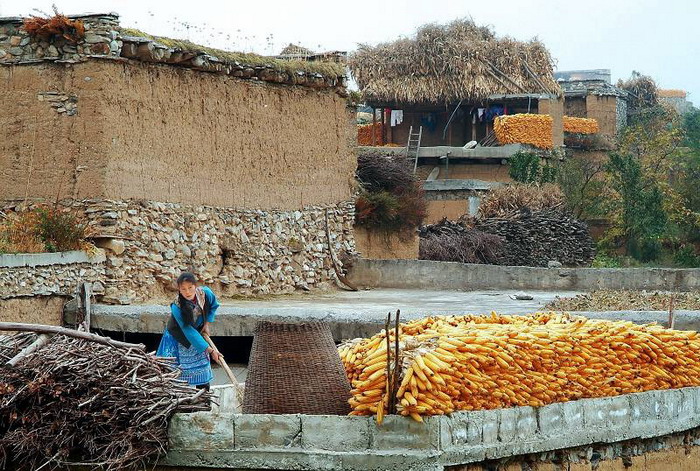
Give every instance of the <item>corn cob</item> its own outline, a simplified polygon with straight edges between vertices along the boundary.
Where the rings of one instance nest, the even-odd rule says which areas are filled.
[[[549,149],[553,148],[553,121],[552,117],[548,115],[532,114],[516,114],[497,117],[494,121],[494,132],[500,144],[511,144],[515,143],[530,144],[538,148]]]
[[[599,128],[597,120],[593,119],[572,117],[564,116],[563,121],[564,131],[566,132],[584,134],[595,134],[599,132]]]
[[[448,414],[454,411],[488,409],[517,406],[537,406],[585,398],[612,396],[655,389],[666,389],[700,385],[700,339],[697,332],[676,331],[655,325],[635,325],[630,322],[597,320],[554,313],[538,313],[531,316],[501,316],[492,312],[491,316],[447,316],[429,317],[402,324],[400,331],[400,366],[399,386],[395,398],[398,413],[419,420],[423,416]],[[386,331],[367,339],[355,339],[339,346],[339,352],[352,386],[351,397],[352,415],[378,415],[379,422],[389,406],[386,381],[387,374]],[[390,330],[389,335],[393,343],[394,332]]]

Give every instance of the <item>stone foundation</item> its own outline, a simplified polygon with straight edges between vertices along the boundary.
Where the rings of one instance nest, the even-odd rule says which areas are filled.
[[[104,292],[105,268],[105,257],[101,250],[93,256],[78,251],[68,252],[33,254],[12,254],[0,255],[0,299],[5,299],[30,296],[70,296],[75,293],[78,285],[82,281],[92,283],[94,291],[99,294]]]
[[[106,249],[105,288],[101,302],[127,304],[170,299],[174,294],[174,280],[183,271],[193,271],[202,282],[210,286],[221,296],[282,294],[302,290],[332,287],[335,279],[326,230],[326,216],[332,249],[337,261],[340,253],[354,253],[355,247],[353,235],[354,203],[350,201],[334,205],[309,207],[296,211],[268,211],[186,205],[148,201],[76,200],[60,202],[84,215],[97,245]],[[22,209],[21,205],[7,203],[3,211]]]

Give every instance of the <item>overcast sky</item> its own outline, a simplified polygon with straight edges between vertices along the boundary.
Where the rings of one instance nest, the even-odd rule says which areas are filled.
[[[557,61],[559,70],[604,68],[611,69],[614,83],[618,78],[627,78],[634,69],[652,76],[662,88],[680,88],[690,92],[689,99],[700,105],[700,3],[696,0],[589,0],[578,2],[555,0],[489,0],[485,1],[409,0],[402,1],[358,0],[347,2],[291,0],[226,1],[202,0],[179,1],[175,0],[54,0],[0,0],[0,16],[29,15],[36,9],[49,13],[53,2],[63,14],[116,10],[121,16],[122,25],[141,29],[152,34],[183,38],[225,49],[274,54],[289,43],[297,43],[314,50],[353,50],[358,42],[375,43],[411,35],[419,25],[429,22],[447,22],[456,18],[470,16],[479,24],[491,25],[499,36],[507,35],[523,41],[536,36],[543,41]]]

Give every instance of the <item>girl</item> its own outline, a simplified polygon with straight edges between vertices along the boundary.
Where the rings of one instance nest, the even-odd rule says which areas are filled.
[[[156,355],[160,357],[173,357],[181,371],[181,379],[198,388],[209,389],[209,383],[213,377],[210,362],[210,358],[217,362],[224,359],[219,352],[207,343],[202,334],[210,335],[209,324],[213,322],[219,305],[213,292],[208,287],[198,287],[194,274],[185,272],[177,278],[178,296],[177,301],[171,304],[171,314],[158,349]]]

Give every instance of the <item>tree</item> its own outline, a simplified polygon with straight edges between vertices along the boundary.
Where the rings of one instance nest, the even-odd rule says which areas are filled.
[[[556,180],[566,197],[566,206],[577,219],[594,219],[604,215],[605,185],[604,174],[606,162],[584,157],[569,158],[562,161],[557,170]]]
[[[667,226],[667,217],[663,207],[663,197],[660,188],[644,177],[642,166],[636,156],[629,154],[612,153],[606,169],[609,174],[614,191],[620,195],[617,203],[623,234],[626,240],[628,253],[635,258],[645,262],[657,259],[661,250],[661,239]]]

